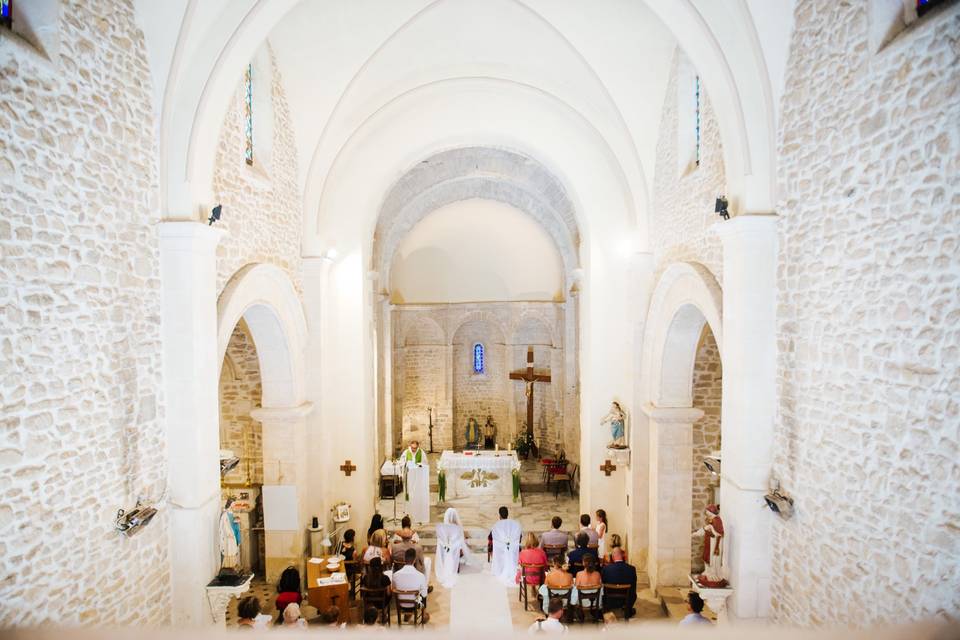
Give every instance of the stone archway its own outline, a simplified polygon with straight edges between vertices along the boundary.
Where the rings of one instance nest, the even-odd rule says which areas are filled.
[[[721,290],[712,273],[702,265],[695,263],[675,263],[668,267],[657,284],[652,297],[646,324],[641,365],[644,393],[642,426],[633,435],[635,450],[648,451],[649,492],[646,519],[648,523],[647,568],[652,588],[685,585],[690,571],[690,507],[692,500],[692,426],[704,413],[693,407],[692,387],[696,354],[705,325],[713,332],[722,357]],[[645,447],[636,441],[643,437],[649,438]],[[640,464],[636,473],[644,473],[644,465]]]
[[[276,266],[265,264],[246,265],[229,280],[218,301],[218,352],[222,363],[232,332],[242,317],[245,322],[255,345],[261,373],[262,393],[261,406],[251,411],[251,417],[262,424],[263,496],[267,581],[273,581],[287,565],[301,565],[307,542],[305,535],[307,516],[306,506],[307,468],[305,434],[307,417],[313,405],[305,400],[305,353],[307,341],[306,321],[297,293],[286,273]]]

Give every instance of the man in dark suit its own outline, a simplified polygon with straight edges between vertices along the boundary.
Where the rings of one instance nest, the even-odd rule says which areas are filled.
[[[583,564],[583,557],[586,555],[593,555],[595,559],[597,554],[586,546],[589,544],[589,538],[585,533],[581,532],[575,536],[575,549],[569,552],[567,559],[570,565],[570,573],[576,576]],[[577,565],[576,568],[571,565]]]
[[[604,566],[601,571],[603,584],[629,584],[631,588],[626,600],[625,615],[628,619],[636,613],[634,607],[637,597],[637,576],[635,567],[626,563],[623,549],[615,548],[612,553],[612,562]],[[612,601],[605,601],[605,605],[617,606],[620,602]]]

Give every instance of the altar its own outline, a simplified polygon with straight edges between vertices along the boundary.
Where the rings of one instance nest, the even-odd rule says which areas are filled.
[[[514,501],[514,483],[513,472],[520,469],[520,464],[515,451],[467,451],[460,453],[445,450],[441,456],[438,468],[443,471],[446,479],[446,500],[465,503],[472,502],[488,502],[493,500],[505,505]],[[516,501],[520,502],[519,486]]]

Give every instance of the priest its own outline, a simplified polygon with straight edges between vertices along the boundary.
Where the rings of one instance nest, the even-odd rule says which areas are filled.
[[[401,455],[401,462],[407,464],[405,463],[423,464],[424,460],[424,452],[420,449],[418,440],[413,440]]]
[[[430,475],[428,458],[426,454],[419,446],[419,442],[414,439],[401,455],[399,460],[404,471],[405,503],[406,512],[413,521],[422,524],[430,521],[429,500],[429,489]]]

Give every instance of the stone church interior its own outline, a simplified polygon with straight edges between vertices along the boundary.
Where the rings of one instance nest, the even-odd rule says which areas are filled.
[[[0,0],[0,377],[0,629],[272,630],[275,626],[453,633],[599,632],[668,638],[698,624],[738,638],[843,633],[912,638],[960,636],[960,0]]]

